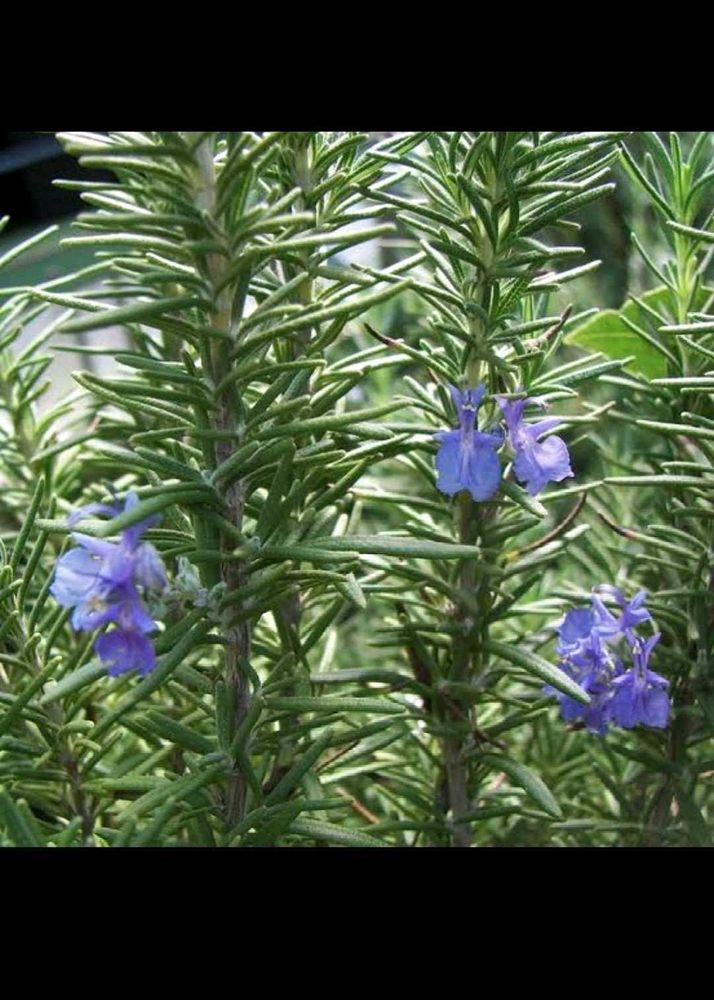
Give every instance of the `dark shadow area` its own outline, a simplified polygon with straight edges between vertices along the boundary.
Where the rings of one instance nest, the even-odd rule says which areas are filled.
[[[76,159],[64,153],[60,144],[53,135],[29,132],[0,132],[0,216],[9,215],[10,221],[5,230],[5,234],[65,218],[76,214],[84,206],[78,192],[59,188],[52,183],[57,178],[73,180],[106,180],[112,177],[108,171],[88,170],[80,166]]]

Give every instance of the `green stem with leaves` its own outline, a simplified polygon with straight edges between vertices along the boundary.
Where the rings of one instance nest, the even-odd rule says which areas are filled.
[[[211,327],[221,335],[213,338],[205,358],[210,365],[210,377],[215,388],[215,406],[211,427],[218,433],[215,443],[215,469],[233,456],[243,442],[239,421],[241,405],[234,382],[226,382],[225,376],[230,370],[234,323],[240,323],[244,298],[236,294],[236,286],[243,275],[239,268],[233,281],[228,280],[230,269],[237,262],[219,253],[207,253],[206,258],[207,275],[212,292]],[[233,622],[229,604],[225,630],[223,683],[217,692],[217,704],[229,719],[228,742],[232,741],[251,708],[251,694],[248,676],[251,653],[251,620]],[[221,218],[217,212],[216,181],[213,136],[203,137],[196,149],[198,191],[196,195],[197,205],[209,215],[215,228],[221,232]],[[233,770],[228,780],[225,804],[225,823],[229,831],[243,818],[246,802],[246,777],[238,762],[234,761]],[[224,517],[237,533],[242,531],[245,499],[244,481],[239,476],[221,489]],[[217,566],[226,599],[246,585],[248,575],[246,560],[226,558]],[[235,548],[235,537],[224,532],[220,539],[220,551],[229,557]]]

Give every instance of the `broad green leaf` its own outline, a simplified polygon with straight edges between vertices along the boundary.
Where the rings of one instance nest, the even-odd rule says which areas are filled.
[[[623,358],[631,355],[635,357],[625,369],[652,379],[667,375],[667,365],[665,356],[624,322],[623,317],[636,325],[647,328],[647,316],[638,303],[631,299],[619,310],[607,309],[589,317],[581,324],[569,331],[563,342],[596,352],[600,352],[611,358]],[[639,297],[643,303],[666,320],[666,309],[672,292],[662,284]],[[712,289],[701,286],[698,290],[694,306],[701,308]]]
[[[626,366],[626,370],[652,378],[663,376],[667,371],[666,358],[624,323],[619,311],[607,309],[588,319],[579,327],[567,335],[565,342],[593,352],[599,352],[613,359],[619,359],[632,356],[633,360]]]

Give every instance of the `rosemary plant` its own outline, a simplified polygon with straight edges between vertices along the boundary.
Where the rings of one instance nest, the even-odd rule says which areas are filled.
[[[62,246],[94,251],[92,265],[31,286],[12,281],[17,262],[55,234],[52,226],[0,258],[0,844],[30,846],[458,846],[506,844],[709,844],[708,793],[714,702],[711,683],[711,358],[711,135],[515,132],[424,132],[377,135],[349,132],[114,132],[60,134],[65,150],[112,180],[63,182],[87,203]],[[643,221],[632,238],[647,280],[620,309],[597,309],[595,269],[578,237],[583,208],[611,199],[616,180]],[[46,404],[54,357],[70,350],[84,363],[58,405]]]

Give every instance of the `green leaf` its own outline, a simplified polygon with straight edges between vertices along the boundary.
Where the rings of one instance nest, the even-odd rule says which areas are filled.
[[[334,551],[308,545],[296,544],[298,545],[274,546],[264,546],[258,551],[260,556],[274,560],[293,560],[297,562],[328,563],[342,563],[346,561],[350,562],[359,558],[359,553],[355,550],[349,549]]]
[[[642,487],[643,486],[673,486],[710,487],[714,486],[714,481],[702,477],[668,474],[643,474],[635,476],[614,476],[605,478],[604,482],[609,485]]]
[[[541,519],[547,516],[547,510],[535,497],[531,497],[526,491],[509,480],[504,479],[500,485],[504,494],[529,513]]]
[[[62,326],[61,332],[70,333],[85,332],[104,327],[137,322],[150,326],[161,326],[160,317],[168,311],[178,311],[198,304],[199,300],[192,294],[149,301],[141,301],[125,306],[114,309],[108,309],[102,312],[94,312],[88,316],[73,320]]]
[[[563,815],[561,810],[553,795],[541,778],[528,767],[508,757],[498,754],[485,754],[478,757],[479,761],[486,764],[493,769],[505,772],[512,781],[525,790],[543,810],[556,819],[562,819]]]
[[[178,799],[186,800],[192,794],[205,786],[218,781],[226,774],[227,764],[224,760],[195,773],[189,774],[174,780],[166,780],[161,782],[160,786],[152,789],[131,803],[122,813],[122,824],[142,814],[167,802],[174,802]]]
[[[353,829],[346,829],[327,823],[304,819],[298,819],[291,824],[290,831],[311,839],[348,847],[377,847],[388,846],[377,839]]]
[[[378,714],[402,714],[406,710],[404,706],[385,700],[356,697],[352,698],[328,697],[299,697],[288,696],[284,697],[266,697],[266,703],[269,708],[279,711],[301,712],[370,712]]]
[[[648,770],[671,775],[676,775],[678,771],[677,765],[663,756],[645,749],[636,750],[620,744],[611,739],[608,743],[611,750],[616,753],[640,764]]]
[[[688,831],[691,845],[707,847],[712,846],[712,835],[708,825],[694,799],[680,783],[675,794],[679,807],[681,817]]]
[[[107,673],[106,666],[98,661],[93,661],[72,672],[57,683],[51,682],[47,684],[46,692],[39,701],[40,705],[44,706],[52,703],[92,683]]]
[[[31,823],[4,787],[0,785],[0,821],[5,826],[8,836],[16,846],[27,847],[34,847],[41,846],[41,840]]]
[[[191,730],[160,712],[151,710],[147,715],[152,729],[158,736],[186,749],[202,754],[212,753],[216,748],[213,742],[205,737]]]
[[[12,554],[10,564],[14,570],[18,565],[23,553],[26,544],[34,526],[36,517],[41,505],[45,491],[45,481],[44,477],[40,477],[37,482],[29,508],[24,518],[22,527],[16,541]]]
[[[677,232],[694,237],[708,243],[714,243],[714,232],[703,230],[672,221],[668,221],[668,225]]]
[[[58,232],[60,227],[54,223],[48,228],[13,247],[0,258],[0,268],[4,267],[33,246],[43,241]],[[9,217],[4,217],[0,222],[0,230],[3,229]]]
[[[625,368],[649,378],[658,378],[667,375],[666,356],[670,356],[669,348],[664,345],[659,351],[650,340],[638,334],[630,324],[643,327],[648,317],[652,321],[652,312],[665,318],[672,293],[665,285],[661,285],[639,296],[639,302],[631,299],[619,310],[605,310],[586,318],[584,322],[570,330],[563,342],[594,351],[601,352],[609,357],[620,359],[633,354],[635,359]],[[711,323],[698,324],[694,323],[680,326],[660,326],[660,333],[675,333],[702,332],[713,329]],[[701,285],[697,290],[694,303],[694,308],[703,308],[712,289]]]
[[[260,846],[273,845],[278,838],[286,831],[303,810],[303,800],[293,801],[283,804],[283,808],[278,814],[273,814],[270,821],[259,826],[254,834],[244,841],[241,846]]]
[[[590,704],[590,696],[561,670],[533,652],[518,648],[490,639],[485,645],[489,652],[527,671],[536,675],[563,693],[586,705]]]
[[[482,559],[482,552],[477,546],[423,541],[407,537],[388,536],[384,535],[366,536],[348,535],[343,538],[337,537],[316,537],[310,539],[311,545],[316,548],[332,551],[344,551],[365,554],[387,555],[429,559]]]
[[[302,435],[311,434],[321,434],[329,430],[349,430],[352,425],[373,420],[391,413],[408,405],[406,401],[397,401],[366,409],[350,411],[346,413],[313,418],[274,426],[261,431],[256,435],[257,439],[264,440],[279,437],[286,437],[295,438]],[[213,478],[220,478],[218,469]]]
[[[313,766],[324,751],[330,745],[333,735],[332,730],[328,729],[322,734],[304,754],[297,759],[289,770],[265,798],[265,805],[269,807],[277,804],[287,798],[292,791]]]
[[[666,374],[667,368],[665,357],[650,344],[626,325],[622,317],[623,313],[636,322],[636,315],[628,315],[637,312],[636,303],[628,303],[621,312],[609,309],[598,313],[570,332],[564,339],[565,343],[572,344],[593,352],[599,352],[613,359],[621,359],[632,355],[633,360],[626,366],[626,370],[650,378],[660,377]],[[666,287],[655,291],[667,292]],[[653,292],[642,297],[646,299]]]
[[[103,538],[124,530],[136,523],[177,503],[193,504],[204,503],[214,498],[209,486],[201,487],[197,485],[165,492],[140,501],[135,507],[126,510],[109,520],[101,523],[96,532],[97,537]]]
[[[348,573],[343,581],[336,581],[335,586],[338,592],[342,594],[347,599],[361,609],[366,609],[366,600],[363,592],[358,582],[353,573]]]

